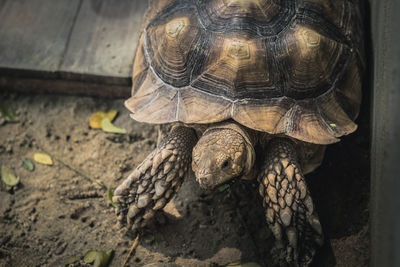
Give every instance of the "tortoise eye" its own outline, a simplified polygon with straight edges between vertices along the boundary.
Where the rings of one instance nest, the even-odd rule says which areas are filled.
[[[227,159],[222,163],[221,168],[221,169],[225,170],[226,169],[230,166],[231,160],[229,159]]]

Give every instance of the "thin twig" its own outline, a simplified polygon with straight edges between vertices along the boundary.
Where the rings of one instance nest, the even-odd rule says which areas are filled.
[[[94,178],[89,176],[73,166],[59,158],[50,153],[44,149],[43,148],[39,148],[43,151],[59,162],[66,167],[72,170],[80,175],[85,178],[97,184],[103,188],[103,189],[107,190],[107,187],[100,181]]]
[[[137,247],[139,238],[139,236],[138,234],[134,241],[128,254],[126,258],[125,259],[124,263],[123,263],[122,267],[126,267],[125,266],[127,263],[133,251]]]

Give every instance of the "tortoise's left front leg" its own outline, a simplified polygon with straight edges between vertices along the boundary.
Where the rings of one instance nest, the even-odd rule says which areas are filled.
[[[267,158],[262,171],[258,179],[260,183],[259,191],[263,199],[263,205],[266,209],[266,214],[267,222],[274,235],[279,246],[285,249],[286,261],[292,265],[299,266],[308,266],[311,262],[317,247],[321,246],[323,242],[323,236],[321,226],[312,201],[305,179],[298,162],[297,155],[293,142],[288,139],[282,138],[277,138],[270,141],[267,148]]]

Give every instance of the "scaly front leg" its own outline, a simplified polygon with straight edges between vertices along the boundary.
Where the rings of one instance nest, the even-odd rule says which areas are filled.
[[[282,247],[286,248],[286,260],[290,265],[301,266],[308,266],[311,262],[317,248],[323,244],[323,235],[319,219],[314,209],[314,205],[307,187],[306,182],[299,165],[294,145],[289,139],[279,138],[275,138],[269,143],[266,151],[267,157],[263,170],[258,178],[260,184],[259,191],[263,199],[263,205],[266,209],[266,216],[268,224],[276,239],[278,247]]]
[[[119,204],[117,211],[118,220],[123,224],[127,223],[133,230],[144,227],[149,219],[153,217],[155,211],[163,208],[179,189],[181,184],[191,165],[192,150],[197,140],[194,130],[186,127],[179,126],[174,128],[171,132],[160,144],[129,176],[122,184],[118,186],[114,193],[113,201]]]

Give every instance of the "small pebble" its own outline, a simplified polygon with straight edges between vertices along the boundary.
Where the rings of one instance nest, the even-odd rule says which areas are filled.
[[[6,147],[6,152],[8,153],[12,153],[13,152],[13,148],[11,144],[8,144]]]
[[[55,252],[56,255],[58,255],[62,254],[65,250],[68,244],[65,242],[63,243],[61,243],[58,247]]]
[[[30,216],[30,220],[34,223],[38,221],[37,220],[38,215],[37,214],[33,214]]]

